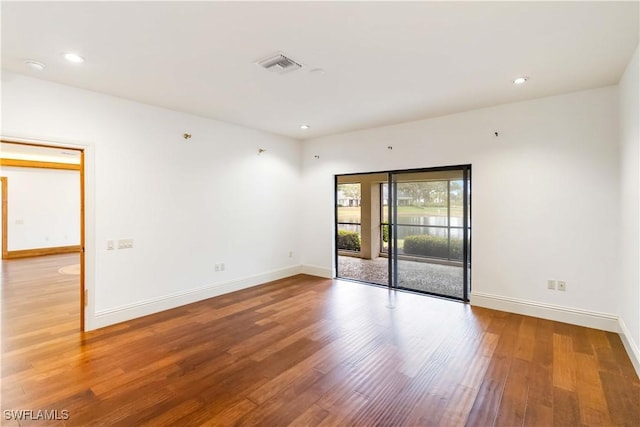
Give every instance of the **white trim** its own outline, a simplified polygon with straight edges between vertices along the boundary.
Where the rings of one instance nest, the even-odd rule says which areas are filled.
[[[513,298],[478,292],[471,292],[471,305],[541,318],[556,321],[613,332],[620,333],[620,328],[619,317],[615,315],[593,311],[580,309]]]
[[[170,309],[221,295],[255,286],[276,280],[300,274],[301,266],[295,265],[256,275],[233,280],[170,295],[159,297],[96,312],[92,325],[93,329],[99,328]]]
[[[329,278],[329,279],[333,278],[333,274],[332,269],[318,266],[310,265],[301,265],[301,273],[304,274],[325,278]]]
[[[634,368],[639,378],[640,378],[640,349],[637,344],[633,341],[631,333],[628,329],[623,319],[619,317],[619,326],[621,331],[620,335],[622,342]]]

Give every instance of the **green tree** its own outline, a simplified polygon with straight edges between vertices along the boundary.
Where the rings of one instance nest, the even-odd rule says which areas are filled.
[[[359,183],[352,183],[348,184],[338,184],[338,191],[342,191],[343,194],[347,197],[353,199],[361,200],[361,187]]]

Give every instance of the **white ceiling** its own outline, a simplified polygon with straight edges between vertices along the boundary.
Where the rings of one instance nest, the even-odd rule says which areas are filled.
[[[639,2],[185,2],[2,2],[2,68],[23,74],[234,123],[300,139],[442,115],[487,106],[616,84],[639,41]],[[279,50],[305,66],[300,70],[282,75],[268,72],[255,65],[255,61]],[[71,50],[87,58],[82,65],[67,63],[60,54]],[[42,73],[25,67],[26,58],[47,64]],[[531,78],[524,86],[513,86],[512,79],[523,74]],[[310,124],[312,129],[301,131],[300,124]],[[325,73],[310,73],[314,68],[324,69]]]

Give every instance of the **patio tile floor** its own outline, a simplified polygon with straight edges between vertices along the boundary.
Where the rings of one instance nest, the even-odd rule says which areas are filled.
[[[463,272],[462,267],[444,265],[422,262],[403,260],[398,260],[399,286],[408,289],[458,298],[463,298]],[[374,260],[370,260],[346,256],[338,256],[338,277],[352,279],[384,285],[388,285],[388,258],[378,258]]]

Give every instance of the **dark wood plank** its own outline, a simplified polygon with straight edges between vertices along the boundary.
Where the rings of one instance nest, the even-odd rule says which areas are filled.
[[[78,277],[58,274],[59,267],[79,262],[75,254],[2,262],[1,314],[2,318],[2,409],[69,410],[70,419],[37,424],[3,419],[3,425],[118,425],[181,426],[272,425],[313,426],[364,425],[407,426],[598,425],[640,425],[640,383],[617,334],[464,305],[460,303],[405,293],[395,294],[395,308],[388,308],[389,292],[381,288],[300,275],[82,334],[79,330]]]
[[[553,353],[553,322],[537,318],[535,334],[533,339],[535,343],[529,380],[529,385],[524,423],[525,426],[549,426],[553,425],[553,380],[552,375]]]
[[[581,426],[579,405],[576,393],[559,387],[554,387],[553,397],[554,405],[553,416],[554,426]]]

